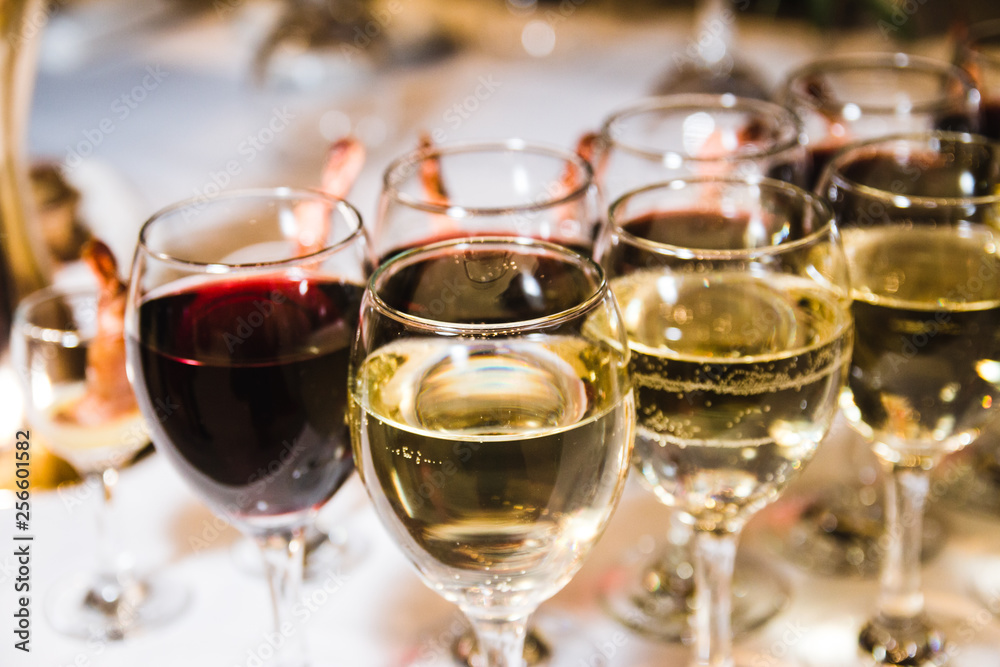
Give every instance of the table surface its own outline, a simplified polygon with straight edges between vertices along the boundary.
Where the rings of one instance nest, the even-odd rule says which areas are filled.
[[[325,78],[315,85],[253,84],[248,73],[254,47],[275,7],[267,3],[230,3],[233,13],[211,11],[193,20],[162,19],[154,7],[137,16],[125,0],[78,4],[53,17],[43,40],[29,139],[31,157],[59,161],[92,198],[90,223],[128,259],[140,221],[163,205],[220,187],[316,184],[327,142],[348,129],[363,137],[370,157],[351,198],[370,222],[375,208],[381,171],[392,157],[414,145],[420,130],[438,130],[442,140],[520,137],[569,147],[611,110],[646,94],[671,63],[691,28],[688,14],[664,12],[638,21],[563,3],[569,16],[540,11],[531,17],[457,1],[442,19],[467,37],[459,57],[393,68],[335,62],[299,73],[320,72]],[[190,605],[176,622],[119,643],[83,642],[56,635],[43,619],[44,593],[87,562],[93,543],[86,486],[35,494],[33,509],[33,632],[30,655],[13,651],[10,627],[12,556],[0,554],[1,665],[253,665],[270,629],[267,590],[260,576],[236,565],[233,547],[240,538],[233,528],[217,523],[160,456],[154,456],[123,472],[117,494],[116,527],[140,568],[152,569],[190,591]],[[311,610],[297,624],[320,663],[355,666],[423,664],[449,642],[460,618],[456,610],[423,585],[380,526],[356,477],[325,508],[323,520],[348,534],[354,557],[308,582],[305,592]],[[770,546],[768,522],[755,519],[743,545],[779,568],[792,586],[792,602],[776,619],[738,644],[749,666],[795,664],[817,667],[856,665],[856,630],[874,607],[875,582],[813,576],[788,565]],[[667,531],[668,512],[632,480],[607,532],[575,580],[540,609],[547,617],[565,619],[587,652],[572,665],[685,665],[687,648],[642,639],[609,620],[598,606],[596,590],[611,566],[635,557]],[[973,582],[989,577],[1000,585],[1000,520],[945,511],[950,541],[925,572],[928,606],[957,623],[961,640],[953,665],[1000,665],[1000,624],[972,594]],[[800,24],[777,24],[741,16],[740,48],[772,84],[793,66],[823,51],[893,48],[873,31],[832,39]],[[805,491],[846,463],[852,435],[839,424],[796,488]],[[522,48],[521,33],[530,20],[542,20],[555,44],[549,56],[533,57]],[[0,544],[11,545],[12,510],[0,516]],[[431,15],[421,0],[402,0],[400,7],[418,17]],[[911,45],[924,53],[941,53],[939,42]]]

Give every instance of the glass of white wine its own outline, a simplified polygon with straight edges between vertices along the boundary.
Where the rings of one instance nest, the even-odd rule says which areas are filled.
[[[675,509],[694,530],[695,609],[694,616],[695,665],[732,666],[731,587],[738,536],[749,518],[779,495],[812,456],[834,420],[851,350],[852,330],[846,258],[827,203],[793,185],[769,179],[707,178],[692,177],[651,185],[625,194],[610,207],[610,229],[597,249],[623,313],[634,378],[638,421],[633,462],[659,500]]]
[[[360,331],[355,343],[349,385],[352,403],[352,435],[358,469],[384,525],[427,585],[460,608],[476,630],[482,667],[522,666],[526,624],[534,609],[569,582],[608,523],[623,488],[631,452],[635,414],[628,365],[629,354],[618,308],[598,265],[562,246],[511,237],[481,237],[430,244],[396,255],[375,272],[363,297]]]
[[[725,94],[674,94],[637,100],[609,114],[601,125],[595,160],[596,179],[604,202],[611,202],[627,192],[649,184],[687,176],[771,177],[802,186],[808,181],[807,160],[802,123],[792,111],[775,103]],[[675,511],[665,538],[653,548],[653,556],[623,556],[602,581],[600,601],[611,616],[634,631],[665,641],[688,640],[691,633],[690,617],[694,602],[692,532]],[[735,568],[733,626],[737,635],[760,627],[786,606],[790,595],[789,584],[769,562],[743,549]]]
[[[938,664],[949,655],[942,626],[925,615],[920,573],[922,519],[929,496],[931,473],[946,456],[971,444],[992,418],[1000,392],[1000,239],[996,217],[1000,207],[1000,144],[972,135],[952,133],[923,133],[897,136],[855,144],[833,158],[818,188],[830,201],[843,236],[851,273],[856,336],[849,380],[841,403],[846,418],[869,442],[887,474],[885,543],[877,615],[861,630],[860,646],[880,664],[908,665]],[[968,629],[957,630],[963,641],[976,639]]]
[[[188,597],[185,587],[136,571],[132,561],[119,551],[113,538],[114,526],[110,519],[111,501],[120,470],[150,443],[149,433],[126,377],[121,321],[100,305],[101,297],[95,287],[50,287],[27,296],[16,309],[11,338],[12,357],[23,387],[28,421],[50,449],[73,466],[100,501],[94,538],[98,546],[96,567],[55,584],[47,596],[46,612],[51,625],[64,634],[89,639],[110,640],[123,639],[171,619],[185,607]]]

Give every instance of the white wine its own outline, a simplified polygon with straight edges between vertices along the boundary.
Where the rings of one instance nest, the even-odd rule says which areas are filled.
[[[1000,249],[996,232],[980,225],[967,224],[963,228],[902,226],[847,229],[843,236],[852,273],[852,292],[856,334],[851,373],[843,401],[846,415],[862,433],[876,441],[876,451],[886,459],[920,466],[970,443],[986,423],[990,408],[1000,395]]]
[[[754,512],[777,496],[812,454],[834,418],[850,352],[852,326],[843,295],[805,278],[782,274],[722,273],[673,274],[661,271],[641,271],[612,280],[612,288],[621,305],[632,355],[638,418],[635,463],[660,500],[682,510],[703,530],[735,530]]]
[[[545,600],[567,583],[605,527],[624,483],[633,439],[634,407],[623,350],[577,338],[539,335],[523,339],[405,339],[380,348],[356,370],[353,390],[356,459],[369,487],[376,483],[383,492],[374,498],[383,520],[432,586],[453,601],[478,591],[491,599],[482,605],[518,608]]]

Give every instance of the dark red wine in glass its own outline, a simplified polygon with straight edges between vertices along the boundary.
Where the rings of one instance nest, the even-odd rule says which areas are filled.
[[[362,285],[274,275],[241,280],[230,278],[147,298],[137,309],[141,341],[129,340],[136,349],[138,379],[148,400],[168,413],[153,426],[156,441],[169,441],[174,447],[166,452],[191,485],[221,509],[252,523],[254,518],[288,514],[318,507],[332,496],[354,469],[346,417],[348,352],[356,329]]]

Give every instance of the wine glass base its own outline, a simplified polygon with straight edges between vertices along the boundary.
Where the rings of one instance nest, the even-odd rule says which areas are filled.
[[[578,667],[582,664],[591,667],[606,667],[609,663],[607,655],[598,644],[588,639],[589,634],[583,626],[583,620],[572,615],[549,609],[542,609],[531,617],[525,644],[524,667]],[[462,630],[446,642],[423,646],[418,652],[419,658],[407,663],[409,667],[483,667],[472,630],[463,619],[461,624]]]
[[[879,616],[869,621],[862,629],[859,638],[859,645],[863,653],[874,660],[875,664],[920,667],[943,664],[945,656],[945,643],[943,635],[923,616],[912,619],[897,619]]]
[[[774,545],[781,556],[807,572],[828,576],[872,578],[878,575],[883,551],[884,519],[881,493],[874,485],[850,486],[828,489],[803,503],[800,511],[776,539]],[[930,561],[940,552],[947,540],[947,532],[943,521],[931,511],[924,516],[922,537],[923,543],[921,557],[924,562]]]
[[[690,556],[684,548],[676,547],[670,551],[670,559],[644,560],[612,569],[605,578],[599,593],[599,599],[606,612],[623,625],[644,636],[662,641],[690,643],[693,639],[689,618],[694,600],[693,573]],[[740,636],[761,627],[785,607],[790,597],[790,585],[784,577],[764,561],[746,552],[737,555],[733,585],[732,623],[734,634]]]
[[[48,622],[58,633],[77,638],[111,641],[124,639],[169,622],[179,615],[186,607],[190,598],[188,590],[180,584],[160,577],[135,579],[124,585],[113,576],[93,574],[78,574],[58,582],[46,596],[45,609]]]

